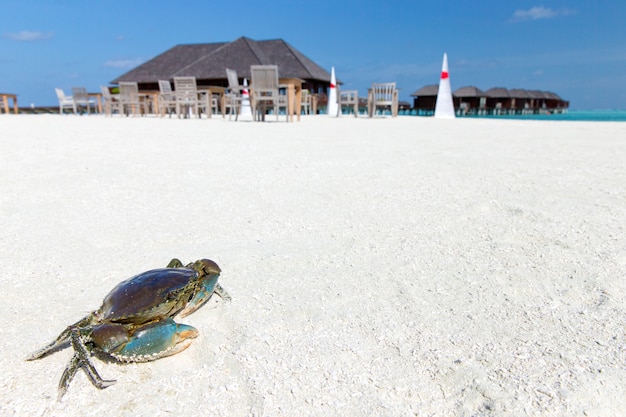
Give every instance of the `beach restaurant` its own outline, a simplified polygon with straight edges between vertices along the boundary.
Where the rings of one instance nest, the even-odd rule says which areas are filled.
[[[231,42],[177,45],[111,81],[112,85],[122,82],[137,82],[140,90],[159,90],[158,80],[172,80],[176,77],[195,77],[199,86],[228,86],[226,69],[235,70],[239,78],[251,79],[251,65],[277,65],[280,77],[293,78],[303,80],[302,88],[314,93],[326,93],[330,85],[330,73],[282,39],[256,41],[246,37],[241,37]]]

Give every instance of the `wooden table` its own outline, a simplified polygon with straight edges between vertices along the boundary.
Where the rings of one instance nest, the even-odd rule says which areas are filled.
[[[296,78],[279,78],[279,85],[287,87],[288,105],[288,109],[289,121],[293,122],[293,115],[295,110],[297,117],[297,121],[300,121],[301,106],[302,96],[302,85],[304,80]]]
[[[88,93],[88,97],[91,97],[96,98],[97,102],[98,109],[98,113],[101,114],[103,113],[102,108],[102,93]]]
[[[225,106],[226,94],[225,96],[226,87],[218,86],[205,86],[199,85],[201,86],[197,86],[198,90],[209,95],[209,108],[207,111],[207,115],[210,119],[212,113],[210,108],[211,98],[213,95],[217,95],[219,98],[220,107],[219,110],[223,118],[225,118]]]
[[[159,100],[160,90],[142,90],[140,91],[139,92],[139,97],[145,101],[151,100],[152,102],[152,108],[155,114],[158,115],[160,114],[159,104]]]
[[[13,99],[13,105],[14,113],[18,115],[18,103],[17,96],[16,94],[4,93],[0,93],[0,99],[2,100],[3,104],[4,111],[8,114],[9,112],[9,99]]]

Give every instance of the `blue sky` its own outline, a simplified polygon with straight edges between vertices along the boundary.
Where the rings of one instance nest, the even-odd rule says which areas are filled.
[[[329,71],[334,66],[346,89],[359,89],[363,96],[371,82],[396,81],[401,91],[401,99],[412,102],[410,94],[425,85],[438,83],[443,53],[448,53],[452,90],[471,84],[485,90],[496,86],[554,91],[571,102],[571,109],[626,109],[626,2],[619,0],[496,0],[459,1],[417,0],[218,1],[100,0],[82,1],[60,0],[0,0],[3,24],[0,28],[0,91],[18,94],[20,105],[57,105],[54,87],[84,86],[92,92],[128,70],[178,44],[232,41],[243,35],[257,40],[282,38]]]

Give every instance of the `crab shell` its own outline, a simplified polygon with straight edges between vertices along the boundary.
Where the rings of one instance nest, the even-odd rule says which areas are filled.
[[[202,296],[212,294],[221,271],[215,262],[206,259],[195,262],[200,263],[209,277],[203,276],[194,269],[188,268],[163,268],[144,272],[119,283],[104,299],[102,306],[96,313],[99,322],[105,322],[142,324],[178,315],[182,312],[186,315],[190,314],[207,301]]]

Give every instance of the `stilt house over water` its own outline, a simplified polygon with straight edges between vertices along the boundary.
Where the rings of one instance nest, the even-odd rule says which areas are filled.
[[[570,103],[552,92],[521,89],[508,89],[501,87],[491,88],[485,91],[473,86],[466,86],[453,91],[453,101],[456,115],[500,115],[566,113]],[[438,85],[428,85],[410,94],[414,99],[413,107],[419,114],[426,115],[433,114],[438,90]]]

